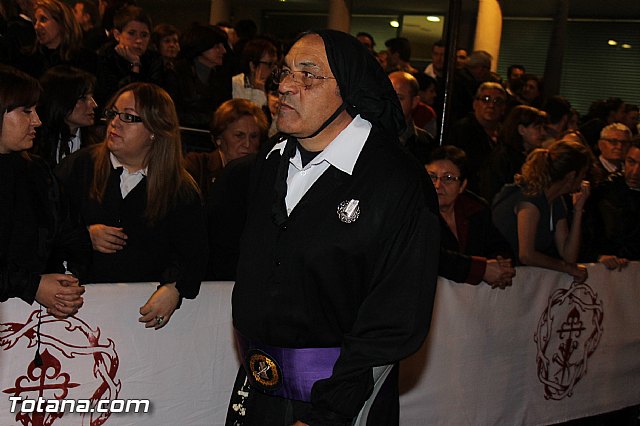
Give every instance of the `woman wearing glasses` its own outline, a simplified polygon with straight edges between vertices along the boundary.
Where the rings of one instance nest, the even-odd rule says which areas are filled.
[[[502,287],[510,282],[513,275],[511,263],[512,252],[508,243],[494,225],[491,219],[491,211],[486,202],[474,194],[466,190],[467,182],[466,154],[461,149],[448,145],[439,148],[434,151],[425,167],[437,193],[440,215],[446,226],[441,226],[441,244],[444,250],[466,256],[451,256],[449,252],[443,254],[440,265],[440,274],[455,281],[476,284],[483,279],[492,285]]]
[[[93,75],[69,66],[61,65],[49,69],[41,79],[43,90],[38,109],[43,124],[39,129],[33,151],[42,157],[53,166],[57,164],[65,157],[85,146],[91,145],[93,136],[86,130],[94,125],[97,104],[92,97],[96,80]]]
[[[63,162],[58,173],[72,200],[72,209],[77,213],[82,224],[89,229],[94,252],[90,272],[90,282],[159,282],[160,286],[140,310],[140,320],[147,327],[159,328],[167,324],[181,297],[195,298],[206,266],[207,253],[206,230],[202,205],[196,183],[183,167],[177,115],[172,100],[163,89],[148,83],[134,83],[119,90],[106,108],[107,134],[104,142],[80,151]]]
[[[265,93],[265,82],[277,65],[277,51],[276,46],[268,40],[264,39],[254,39],[247,42],[242,52],[242,73],[235,75],[232,79],[232,94],[233,98],[240,98],[249,100],[261,107],[267,103],[267,99]]]

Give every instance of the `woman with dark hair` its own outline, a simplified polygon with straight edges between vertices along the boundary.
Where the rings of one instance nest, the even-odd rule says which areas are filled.
[[[493,201],[493,221],[501,224],[500,229],[516,254],[520,264],[545,268],[567,273],[573,276],[576,281],[583,282],[587,277],[587,271],[585,267],[576,263],[579,255],[583,209],[590,192],[589,182],[583,180],[593,163],[593,156],[589,148],[579,143],[561,140],[550,145],[548,149],[538,148],[529,154],[520,174],[515,176],[515,184],[506,185]],[[568,211],[563,199],[564,194],[573,194],[573,217],[569,226]]]
[[[180,51],[180,45],[179,41],[180,35],[178,28],[170,24],[161,23],[154,28],[151,37],[152,44],[161,56],[166,66],[167,63],[173,63],[176,59]]]
[[[514,175],[519,172],[527,156],[533,149],[541,147],[546,138],[544,126],[547,121],[547,115],[544,111],[525,105],[518,105],[512,109],[505,121],[498,138],[498,146],[490,155],[480,172],[479,194],[490,202],[506,183],[513,183]]]
[[[118,10],[114,17],[114,27],[112,31],[115,42],[107,44],[98,52],[98,62],[99,66],[97,74],[96,101],[102,106],[120,88],[132,82],[148,82],[163,85],[163,77],[162,59],[158,53],[148,49],[151,36],[152,21],[142,8],[135,6],[127,6]]]
[[[38,41],[39,53],[43,60],[41,74],[51,67],[62,64],[67,64],[94,73],[96,72],[97,61],[96,54],[82,47],[82,30],[70,7],[59,0],[38,0],[35,12],[35,29]]]
[[[233,98],[240,98],[249,100],[260,106],[265,105],[267,101],[264,90],[266,81],[270,76],[277,64],[277,48],[273,43],[266,39],[257,38],[249,41],[245,44],[242,53],[242,73],[235,75],[232,79],[232,94]]]
[[[494,225],[491,218],[491,211],[486,201],[466,190],[467,182],[467,174],[466,155],[462,149],[449,145],[445,145],[434,150],[425,167],[437,193],[440,215],[444,226],[441,227],[441,247],[448,251],[465,255],[455,257],[457,268],[450,268],[450,256],[442,256],[440,274],[454,280],[476,284],[482,280],[486,273],[488,263],[504,262],[509,270],[513,253],[508,243]],[[455,276],[447,272],[455,269]],[[510,282],[508,274],[503,279]]]
[[[163,87],[168,89],[176,86],[179,78],[175,69],[176,61],[180,52],[180,31],[175,26],[165,23],[161,23],[155,27],[151,36],[151,46],[155,51],[159,53],[162,59],[162,70],[163,74],[162,79],[163,83]]]
[[[51,165],[55,165],[68,155],[91,143],[89,135],[81,130],[94,125],[96,103],[93,98],[93,93],[96,80],[94,75],[69,66],[61,65],[48,70],[41,80],[43,91],[38,108],[43,124],[39,129],[34,148],[34,152],[41,156]]]
[[[197,185],[182,165],[182,150],[177,116],[173,102],[167,93],[158,86],[147,83],[134,83],[119,90],[106,107],[107,134],[104,142],[80,151],[66,159],[59,167],[59,175],[72,201],[72,209],[79,217],[81,224],[89,229],[93,250],[93,257],[89,275],[91,282],[159,282],[160,286],[140,310],[142,322],[148,327],[160,328],[167,323],[182,297],[195,298],[205,271],[207,255],[206,229],[202,204]]]
[[[42,160],[27,153],[32,146],[36,128],[41,124],[35,108],[41,90],[37,80],[11,67],[0,65],[0,164],[0,301],[5,301],[9,298],[18,297],[31,304],[36,301],[46,307],[49,313],[57,317],[64,317],[75,314],[82,305],[84,289],[78,285],[78,279],[64,272],[62,261],[57,265],[52,254],[54,247],[60,248],[59,255],[65,255],[60,237],[62,228],[60,202],[51,171]]]
[[[231,74],[223,65],[224,57],[227,51],[227,37],[224,31],[216,27],[194,24],[183,36],[181,42],[183,59],[176,63],[177,82],[169,91],[176,102],[176,106],[179,112],[181,125],[201,129],[207,129],[212,115],[221,104],[232,97],[231,80]]]
[[[252,153],[257,152],[262,141],[266,139],[268,125],[266,117],[261,109],[254,103],[245,99],[232,99],[222,104],[216,111],[211,122],[211,135],[216,147],[214,151],[207,153],[201,153],[193,152],[186,155],[185,166],[199,185],[206,200],[207,200],[213,183],[228,163]]]

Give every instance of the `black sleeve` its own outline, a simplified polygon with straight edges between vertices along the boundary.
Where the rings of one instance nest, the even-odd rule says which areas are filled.
[[[212,186],[207,202],[207,219],[209,234],[210,255],[207,275],[207,279],[235,281],[239,253],[240,239],[243,231],[246,218],[250,177],[252,169],[257,156],[254,154],[235,160],[227,165],[222,173]]]
[[[14,265],[0,265],[0,302],[4,302],[10,298],[17,297],[30,304],[34,302],[40,279],[39,275],[19,268]]]
[[[501,233],[494,224],[492,218],[491,210],[487,208],[480,213],[481,217],[481,221],[484,225],[486,232],[484,240],[484,253],[471,253],[471,254],[493,259],[500,255],[504,258],[514,259],[515,255],[509,244]]]
[[[182,201],[167,217],[167,227],[168,237],[174,250],[171,256],[171,260],[161,274],[160,284],[175,282],[181,297],[192,299],[198,295],[201,282],[204,278],[208,254],[207,233],[206,229],[204,208],[198,195],[194,193],[186,201]]]

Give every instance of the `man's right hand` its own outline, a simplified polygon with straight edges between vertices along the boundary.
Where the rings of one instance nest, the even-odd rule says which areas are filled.
[[[111,254],[123,249],[126,244],[127,235],[123,232],[123,228],[112,227],[101,224],[95,224],[88,227],[88,228],[92,244],[94,250],[102,253]]]
[[[82,295],[85,291],[85,288],[79,285],[78,279],[69,274],[46,274],[41,276],[37,292],[35,298],[39,303],[47,308],[48,313],[58,318],[65,318],[78,312],[84,302]]]

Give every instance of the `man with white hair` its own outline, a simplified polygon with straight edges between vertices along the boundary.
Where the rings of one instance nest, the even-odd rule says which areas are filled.
[[[608,125],[601,131],[597,146],[600,153],[597,164],[599,171],[601,180],[605,179],[610,174],[622,171],[624,167],[624,161],[631,139],[631,132],[628,127],[620,123],[614,123]]]
[[[587,232],[584,244],[585,259],[592,261],[597,260],[610,269],[625,267],[629,260],[640,260],[640,222],[638,218],[640,214],[640,139],[635,139],[627,150],[624,159],[624,171],[610,174],[605,182],[595,188],[592,198],[587,210],[588,216],[583,228]]]

